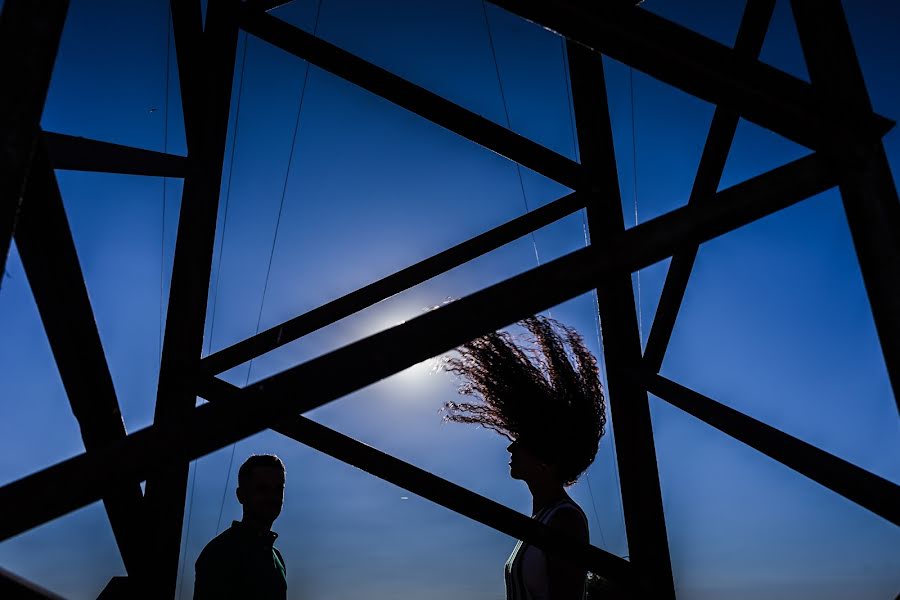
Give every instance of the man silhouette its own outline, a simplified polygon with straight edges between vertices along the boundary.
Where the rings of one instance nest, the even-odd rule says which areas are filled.
[[[252,455],[244,462],[239,471],[236,495],[243,508],[242,520],[233,522],[231,527],[208,543],[197,559],[194,595],[194,600],[221,599],[234,599],[285,600],[287,587],[285,563],[280,553],[273,544],[278,535],[270,530],[282,507],[285,481],[285,467],[276,455]]]

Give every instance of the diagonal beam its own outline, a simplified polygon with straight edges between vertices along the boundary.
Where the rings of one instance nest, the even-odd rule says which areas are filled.
[[[185,177],[187,161],[185,157],[64,134],[49,132],[44,132],[43,138],[53,169],[115,173],[176,178]]]
[[[210,355],[199,361],[202,374],[215,375],[251,360],[343,318],[449,270],[567,215],[583,206],[583,202],[572,193],[440,253],[312,310]],[[784,185],[784,178],[777,170],[757,177],[739,186],[714,194],[714,201],[725,201],[739,189],[761,189],[767,185]],[[792,165],[785,173],[798,173],[803,180],[813,181],[818,163],[811,159]],[[777,197],[779,192],[776,188],[773,192]]]
[[[583,204],[576,195],[572,193],[459,244],[285,322],[208,356],[200,361],[201,372],[210,375],[218,374],[248,361],[346,317],[474,259],[583,208]]]
[[[844,207],[897,406],[900,411],[900,202],[884,148],[880,140],[867,139],[859,134],[860,124],[856,116],[872,109],[840,2],[836,0],[792,0],[792,6],[811,81],[822,99],[825,112],[831,124],[826,130],[829,140],[828,155],[835,169],[841,171],[840,189]]]
[[[97,327],[58,186],[45,150],[41,145],[34,156],[15,236],[16,244],[72,410],[79,424],[86,451],[93,451],[126,437],[126,430]],[[138,482],[125,482],[104,494],[104,504],[126,569],[134,576],[143,566],[141,519],[142,492]]]
[[[895,525],[900,525],[900,486],[880,477],[829,453],[659,375],[646,372],[639,378],[652,394],[777,461],[889,521]]]
[[[835,186],[832,173],[821,158],[813,154],[721,192],[717,202],[708,207],[685,206],[514,277],[387,330],[351,344],[245,388],[239,397],[199,406],[181,419],[163,422],[130,434],[127,439],[95,452],[82,454],[0,488],[0,513],[12,516],[0,521],[0,541],[98,500],[116,481],[142,481],[155,472],[204,455],[275,425],[281,420],[322,405],[486,333],[495,330],[594,289],[598,279],[611,273],[641,269],[672,255],[680,247],[710,240]],[[197,380],[198,393],[208,393],[209,378]]]
[[[291,2],[294,0],[246,0],[246,3],[249,9],[260,11],[270,11],[283,5]]]
[[[185,122],[189,133],[189,163],[183,191],[158,387],[154,424],[164,427],[181,421],[194,410],[196,395],[184,386],[187,374],[194,371],[201,354],[227,130],[238,32],[235,12],[236,0],[222,0],[209,4],[203,45],[204,55],[203,69],[194,71],[195,75],[203,75],[201,82],[194,82],[193,93],[204,93],[202,109],[187,110],[190,120]],[[147,479],[145,504],[148,527],[152,535],[150,542],[154,578],[146,584],[153,587],[152,597],[173,597],[176,586],[189,464],[186,459],[168,464]]]
[[[575,561],[580,566],[632,588],[636,585],[633,569],[624,559],[588,544],[569,539],[537,521],[487,498],[304,417],[294,416],[271,427],[277,432],[335,458],[494,529]],[[204,397],[214,402],[241,394],[240,388],[214,378]]]
[[[615,432],[625,432],[614,437],[629,556],[635,567],[648,577],[653,597],[674,599],[675,593],[647,393],[643,388],[626,375],[627,370],[639,365],[641,358],[641,343],[630,271],[615,271],[597,279],[596,288],[599,316],[603,324],[603,346],[607,371],[607,394]],[[570,71],[572,99],[582,165],[590,174],[592,185],[586,201],[588,229],[592,240],[614,237],[625,231],[602,57],[582,46],[569,42],[566,46]]]
[[[670,264],[644,352],[643,363],[646,369],[659,373],[699,248],[695,246],[680,251],[673,256]],[[689,202],[701,202],[713,198],[720,182],[739,119],[738,115],[722,107],[716,107],[694,182]],[[754,59],[759,55],[774,8],[775,0],[748,0],[734,46],[735,53]]]
[[[728,108],[746,119],[810,148],[819,149],[826,140],[823,136],[823,117],[811,85],[758,61],[742,56],[726,46],[653,14],[624,2],[600,2],[578,5],[572,0],[558,0],[552,3],[541,0],[491,0],[495,5],[556,32],[708,102]],[[894,123],[868,111],[861,114],[862,130],[872,137],[883,135]]]
[[[323,69],[505,157],[573,189],[579,189],[581,169],[577,163],[551,150],[377,66],[264,12],[244,7],[241,18],[241,27],[251,34],[281,49]]]
[[[34,583],[23,578],[1,567],[0,568],[0,597],[7,598],[14,598],[22,600],[62,600],[62,597],[43,588]]]
[[[68,0],[5,0],[0,15],[0,81],[4,82],[7,92],[0,94],[0,288],[4,278],[5,266],[31,161],[40,132],[40,122],[68,6]]]

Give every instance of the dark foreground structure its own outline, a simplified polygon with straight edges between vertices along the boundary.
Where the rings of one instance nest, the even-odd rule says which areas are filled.
[[[6,0],[0,22],[0,162],[0,266],[15,240],[86,448],[85,453],[0,488],[0,541],[102,499],[129,576],[109,589],[142,589],[161,599],[175,592],[189,461],[269,428],[511,536],[566,557],[624,589],[649,591],[655,599],[675,596],[648,403],[649,392],[899,526],[900,492],[895,484],[658,375],[700,244],[838,185],[895,397],[900,399],[900,207],[881,139],[894,123],[873,113],[839,0],[791,0],[811,84],[757,61],[775,0],[748,0],[734,49],[729,48],[623,1],[492,0],[496,5],[566,37],[581,163],[571,160],[266,13],[278,0],[215,0],[202,24],[200,0],[170,1],[189,153],[183,157],[41,131],[40,120],[67,8],[66,0]],[[238,33],[241,29],[574,190],[552,203],[203,359],[201,352]],[[585,544],[574,544],[523,515],[307,419],[300,415],[462,343],[595,289],[603,322],[612,420],[623,435],[615,437],[630,561]],[[185,178],[154,425],[126,436],[53,169],[70,169]],[[629,229],[624,226],[601,56],[608,56],[717,106],[690,198],[683,207]],[[585,207],[592,245],[406,322],[241,389],[215,376],[512,241]],[[721,191],[716,191],[740,117],[811,149],[807,156]],[[672,260],[645,352],[641,351],[630,273],[672,256]],[[49,598],[37,587],[0,570],[4,588]],[[198,394],[210,402],[195,409]]]

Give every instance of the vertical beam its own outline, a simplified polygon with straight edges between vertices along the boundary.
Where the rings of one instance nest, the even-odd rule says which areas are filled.
[[[238,34],[234,0],[221,0],[209,4],[203,42],[203,63],[194,69],[194,79],[201,75],[201,80],[192,84],[197,93],[203,93],[202,110],[186,110],[186,129],[194,135],[188,158],[188,173],[185,180],[178,230],[154,424],[163,426],[184,420],[194,409],[196,395],[184,384],[196,369],[201,353],[221,180]],[[152,541],[154,564],[154,597],[172,597],[176,584],[189,462],[179,462],[148,479],[146,491],[147,520],[154,537]]]
[[[15,240],[72,410],[79,423],[86,451],[96,450],[126,437],[126,431],[87,291],[56,179],[44,146],[40,144],[34,156],[15,235]],[[143,566],[140,511],[143,494],[138,483],[119,485],[112,493],[104,495],[104,504],[124,563],[130,575],[136,575]]]
[[[202,119],[203,75],[203,33],[202,8],[200,0],[170,0],[173,36],[175,44],[179,78],[179,83],[185,132],[188,149],[195,148],[199,145]]]
[[[6,91],[0,95],[0,289],[3,282],[6,261],[32,157],[40,130],[39,126],[68,6],[68,0],[6,0],[0,15],[0,81]]]
[[[861,134],[860,120],[871,111],[871,105],[843,11],[839,0],[792,0],[792,7],[812,84],[820,100],[825,121],[831,129],[827,147],[822,150],[833,162],[833,168],[841,174],[839,184],[844,207],[898,409],[900,411],[900,204],[884,148],[879,139]]]
[[[598,281],[597,297],[604,328],[603,341],[607,366],[609,402],[617,434],[615,438],[630,559],[640,574],[649,580],[655,598],[671,598],[675,596],[647,394],[646,390],[627,374],[641,361],[641,348],[630,273],[609,274]],[[575,190],[587,194],[588,226],[592,240],[602,240],[621,234],[625,230],[601,56],[573,42],[567,42],[576,123],[582,164],[590,174],[590,190]]]
[[[681,250],[672,257],[644,353],[644,364],[646,369],[656,372],[660,370],[698,251],[699,246],[692,246]],[[694,182],[689,202],[703,202],[715,197],[739,120],[738,114],[723,107],[716,107]],[[759,55],[774,8],[775,0],[748,0],[735,42],[734,53],[755,60]]]

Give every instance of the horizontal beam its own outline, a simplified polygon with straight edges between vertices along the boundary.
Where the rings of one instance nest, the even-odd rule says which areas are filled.
[[[630,564],[622,558],[588,544],[561,534],[541,523],[478,494],[304,417],[293,416],[272,427],[274,431],[335,458],[494,529],[564,557],[578,565],[609,579],[633,586],[634,574]],[[217,378],[207,390],[206,399],[212,402],[241,394],[241,389]]]
[[[900,525],[900,487],[857,466],[692,390],[656,374],[647,372],[639,377],[649,392],[706,423],[878,515],[896,525]]]
[[[152,473],[202,456],[268,428],[286,418],[324,404],[483,335],[593,289],[599,278],[612,272],[640,270],[673,254],[681,247],[709,240],[798,202],[833,186],[835,175],[818,155],[811,155],[721,192],[719,201],[707,207],[684,206],[589,247],[571,253],[403,323],[316,358],[244,389],[238,397],[199,406],[181,419],[153,425],[129,435],[127,439],[94,452],[82,454],[0,487],[0,513],[11,516],[0,521],[0,541],[96,501],[117,482],[146,480]],[[208,376],[195,382],[199,394],[207,393],[213,384]]]
[[[555,152],[415,84],[264,12],[243,7],[240,26],[251,34],[281,49],[323,69],[505,157],[573,189],[579,189],[581,182],[581,168],[577,163]]]
[[[187,158],[180,156],[63,134],[50,132],[43,132],[44,141],[53,169],[113,173],[178,178],[186,176]]]
[[[657,79],[713,104],[735,111],[742,117],[817,151],[827,145],[829,128],[820,110],[820,104],[810,84],[643,9],[621,2],[576,3],[571,0],[548,2],[541,0],[490,0],[494,4],[639,70]],[[859,122],[869,126],[858,129],[859,136],[875,138],[884,135],[893,125],[892,121],[870,112],[860,115]]]
[[[463,264],[575,212],[584,206],[576,194],[572,193],[459,244],[327,303],[290,320],[206,357],[200,363],[201,373],[216,375],[293,341]]]

